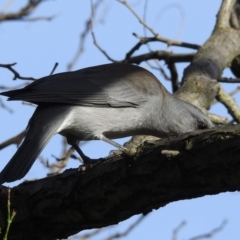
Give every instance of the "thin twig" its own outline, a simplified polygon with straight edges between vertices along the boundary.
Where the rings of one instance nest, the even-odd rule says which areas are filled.
[[[135,33],[133,33],[134,36],[139,39],[144,43],[153,42],[159,41],[160,42],[165,43],[169,46],[175,46],[188,48],[196,50],[198,50],[201,46],[197,44],[195,44],[184,42],[173,40],[161,37],[160,36],[156,37],[142,37],[139,35]]]
[[[51,164],[49,164],[48,160],[46,160],[41,157],[39,157],[40,161],[44,166],[50,170],[50,173],[46,174],[49,176],[55,175],[61,173],[66,166],[71,156],[74,151],[74,150],[71,146],[64,157],[60,159],[56,157],[53,154],[52,157],[53,157],[58,161]]]
[[[157,42],[155,41],[167,43],[169,42],[166,42],[161,39],[161,40],[157,38],[154,37],[150,38],[152,37],[146,38],[148,37],[142,37],[138,35],[135,33],[132,34],[139,39],[141,40],[128,51],[126,55],[125,60],[129,59],[133,54],[136,51],[143,45],[147,45],[148,47],[147,43],[152,42]],[[198,49],[200,48],[200,45],[192,44],[184,42],[172,41],[171,42],[171,46],[175,46],[184,47],[197,50]]]
[[[227,93],[226,93],[224,89],[220,86],[220,89],[217,96],[216,95],[216,99],[220,102],[227,108],[229,113],[233,118],[236,122],[240,123],[240,110],[235,100]]]
[[[232,91],[228,94],[231,96],[232,96],[236,94],[240,91],[240,86],[237,87]]]
[[[16,216],[16,212],[15,210],[11,211],[11,198],[10,196],[11,190],[12,189],[8,188],[8,192],[7,207],[8,214],[7,217],[7,224],[4,236],[3,235],[3,240],[7,240],[8,238],[9,230],[15,216]]]
[[[160,11],[159,13],[158,11],[158,16],[159,14],[161,18],[167,10],[174,8],[176,8],[180,14],[180,19],[181,19],[179,23],[179,27],[177,32],[174,38],[175,39],[176,39],[180,38],[184,30],[186,21],[186,15],[184,9],[181,4],[175,2],[173,3],[169,3],[163,7]],[[173,45],[169,46],[167,50],[170,50],[170,47],[174,45],[172,44]],[[175,22],[177,22],[176,20]]]
[[[57,15],[54,15],[50,16],[42,16],[31,18],[27,18],[21,19],[27,22],[31,22],[42,21],[42,20],[47,21],[52,21],[56,16]]]
[[[138,20],[142,25],[152,33],[155,37],[159,36],[160,35],[156,32],[155,32],[153,28],[152,28],[139,16],[128,3],[127,1],[123,0],[116,0],[120,3],[121,3],[127,7],[130,11]]]
[[[81,236],[77,235],[74,237],[73,236],[73,240],[75,238],[79,240],[80,238],[80,240],[84,240],[89,239],[93,237],[103,230],[103,228],[98,228],[100,229],[96,229],[89,233],[82,235]]]
[[[51,70],[50,75],[54,75],[53,74],[55,71],[58,65],[57,61],[54,65],[53,69]]]
[[[25,137],[26,133],[26,130],[23,131],[17,135],[1,143],[0,144],[0,150],[2,150],[2,149],[7,147],[13,144],[19,145],[24,137]]]
[[[165,43],[169,46],[179,46],[188,48],[195,49],[197,50],[200,46],[196,44],[194,44],[183,42],[177,41],[162,37],[158,33],[154,31],[154,29],[149,26],[134,10],[128,3],[127,1],[123,0],[116,0],[120,3],[121,3],[126,6],[129,10],[138,20],[143,26],[151,32],[154,36],[153,38],[144,38],[140,37],[136,34],[133,35],[137,37],[141,40],[136,46],[133,48],[137,50],[142,44],[141,45],[141,41],[145,44],[148,42],[153,41],[159,41]],[[133,50],[134,49],[130,50],[132,52]]]
[[[173,233],[172,240],[177,240],[177,236],[182,228],[186,225],[186,222],[184,221],[180,223],[173,231]]]
[[[146,22],[147,15],[148,1],[149,0],[145,0],[144,8],[143,17],[143,21]],[[148,36],[147,35],[147,30],[143,25],[143,29],[144,37]],[[149,52],[153,50],[151,49],[149,44],[146,44],[147,48],[148,48]],[[140,41],[141,43],[141,40]]]
[[[126,230],[127,231],[125,231],[121,233],[116,233],[112,235],[105,239],[106,240],[111,240],[116,238],[120,238],[126,236],[141,222],[146,216],[147,215],[143,215],[139,217],[136,222],[135,222],[129,226]]]
[[[32,12],[39,4],[43,2],[43,0],[38,0],[30,1],[31,0],[27,1],[26,5],[18,11],[14,13],[12,13],[0,14],[0,22],[2,21],[25,20],[29,21],[33,21],[33,20],[25,18],[28,17]],[[37,20],[48,20],[53,17],[39,17],[37,18],[39,19],[35,18],[35,22]],[[6,8],[5,9],[6,11]]]
[[[123,62],[128,63],[134,63],[138,64],[144,61],[155,59],[168,61],[172,61],[176,63],[179,62],[191,62],[193,58],[195,55],[195,53],[179,54],[175,54],[165,51],[155,51],[153,52],[152,52],[136,56],[133,57],[127,60],[123,60]]]
[[[12,90],[22,88],[26,86],[27,85],[29,84],[25,82],[26,83],[22,83],[14,87],[10,87],[2,85],[0,85],[0,90],[5,90],[3,91],[8,90]]]
[[[166,73],[162,67],[159,63],[159,61],[155,60],[153,60],[153,61],[157,66],[152,65],[151,63],[152,61],[146,61],[146,64],[151,68],[160,72],[164,78],[165,80],[170,81],[171,79]]]
[[[154,37],[150,38],[152,37],[146,38],[148,37],[142,37],[138,35],[135,33],[132,34],[139,39],[141,40],[133,47],[132,47],[126,55],[126,59],[130,58],[133,54],[134,52],[138,50],[141,46],[150,42],[157,42],[155,41],[166,43],[169,45],[174,46],[184,47],[197,50],[200,48],[200,45],[183,42],[176,41],[172,40],[166,40],[162,38],[162,39]]]
[[[218,80],[218,82],[231,83],[240,83],[240,78],[234,78],[220,77]]]
[[[208,238],[212,238],[215,234],[223,230],[223,229],[227,223],[227,220],[224,220],[220,225],[220,226],[214,229],[208,233],[197,236],[190,239],[188,240],[199,240]]]
[[[85,23],[85,28],[83,32],[81,33],[80,38],[79,46],[77,51],[71,62],[69,63],[67,67],[68,71],[70,71],[73,67],[79,58],[81,54],[82,54],[84,50],[84,46],[85,42],[87,36],[91,30],[91,27],[93,19],[92,15],[92,13],[90,17]],[[95,13],[103,0],[99,0],[95,2],[93,6],[94,12]]]
[[[97,41],[93,30],[94,26],[94,6],[92,0],[91,1],[91,23],[90,25],[91,33],[93,40],[94,45],[101,51],[99,52],[102,52],[108,60],[113,62],[117,62],[119,61],[115,60],[109,56],[105,50],[99,45]]]
[[[9,113],[13,113],[13,110],[6,105],[2,100],[0,97],[0,107],[8,111]]]
[[[5,68],[6,68],[11,71],[14,75],[13,80],[19,79],[24,80],[36,80],[35,78],[29,77],[24,77],[19,74],[16,70],[11,67],[15,65],[18,63],[13,63],[11,64],[0,64],[0,67]]]

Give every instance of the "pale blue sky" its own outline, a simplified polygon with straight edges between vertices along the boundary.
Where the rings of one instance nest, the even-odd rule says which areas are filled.
[[[0,64],[17,62],[16,68],[23,76],[42,77],[49,74],[55,62],[60,63],[55,72],[66,71],[67,65],[72,59],[78,47],[79,37],[85,26],[85,22],[90,14],[90,0],[81,1],[71,0],[65,1],[59,0],[57,1],[47,1],[38,7],[33,16],[41,16],[56,15],[55,19],[50,22],[43,21],[35,22],[6,22],[0,24]],[[239,193],[226,193],[217,195],[172,203],[149,214],[143,222],[124,239],[158,239],[171,240],[172,230],[184,220],[188,223],[179,234],[178,239],[188,239],[193,236],[207,232],[219,225],[226,218],[228,223],[222,232],[215,235],[214,240],[240,239],[239,216],[239,203],[240,197]],[[205,0],[197,1],[183,0],[179,1],[159,0],[149,0],[147,15],[147,22],[164,37],[173,38],[179,40],[193,43],[202,44],[210,35],[214,25],[216,15],[221,2],[220,0]],[[103,6],[98,10],[97,18],[104,21],[97,22],[94,31],[99,44],[116,60],[120,60],[124,58],[126,52],[138,41],[132,35],[132,31],[143,36],[143,28],[132,14],[121,4],[114,0],[105,0]],[[18,133],[24,129],[34,109],[19,102],[4,102],[15,111],[11,114],[0,107],[0,143]],[[73,70],[89,66],[107,63],[107,59],[93,44],[92,37],[88,35],[85,46],[85,50]],[[83,150],[87,155],[95,158],[107,155],[113,148],[107,144],[97,141],[84,145]],[[42,153],[43,157],[48,158],[50,162],[55,160],[50,155],[59,155],[61,151],[61,137],[55,136]],[[5,69],[0,68],[0,86],[15,86],[23,84],[22,80],[12,81],[12,73]],[[46,170],[37,160],[25,179],[39,178],[46,176]],[[16,150],[16,146],[10,146],[0,152],[0,168],[1,170]],[[104,232],[104,236],[108,236],[113,233],[124,230],[136,217],[112,227]],[[142,16],[144,4],[144,0],[129,0],[136,12]],[[220,104],[210,110],[227,117],[227,112]],[[8,11],[13,11],[24,5],[24,0],[14,1]],[[170,91],[170,83],[166,82],[157,71],[152,71]],[[158,43],[154,43],[151,49],[166,50],[166,45]],[[181,53],[192,52],[187,49],[174,47],[170,50]],[[70,160],[69,167],[78,167],[78,161]],[[186,64],[180,64],[178,68],[180,77]],[[226,90],[230,91],[237,86],[225,84]],[[147,52],[147,48],[143,46],[136,54]],[[7,0],[1,0],[0,5],[1,12]],[[230,71],[226,70],[224,76],[230,76]],[[236,95],[236,100],[239,101],[239,95]],[[103,239],[99,236],[93,239]],[[2,102],[7,98],[1,97]],[[147,67],[143,62],[142,66]],[[15,185],[21,182],[17,181]]]

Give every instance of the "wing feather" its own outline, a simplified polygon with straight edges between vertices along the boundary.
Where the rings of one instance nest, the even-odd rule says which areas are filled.
[[[9,97],[9,100],[21,100],[37,104],[46,103],[63,103],[86,106],[103,107],[136,107],[147,100],[150,95],[159,94],[159,89],[157,89],[159,85],[163,88],[160,82],[148,71],[140,67],[127,64],[107,64],[83,69],[73,72],[69,72],[61,73],[45,77],[35,81],[24,88],[16,90],[1,93],[1,94]]]

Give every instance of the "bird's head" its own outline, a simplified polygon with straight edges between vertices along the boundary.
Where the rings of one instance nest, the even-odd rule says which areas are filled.
[[[175,121],[176,127],[176,131],[180,134],[187,132],[204,129],[208,129],[214,127],[214,125],[208,117],[207,115],[203,113],[200,109],[193,105],[187,102],[181,100],[177,102],[179,106],[175,109],[176,117],[176,123]]]

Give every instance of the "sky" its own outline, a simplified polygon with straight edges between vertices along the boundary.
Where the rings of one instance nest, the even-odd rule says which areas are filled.
[[[67,67],[73,58],[78,48],[80,35],[84,30],[86,21],[90,15],[90,1],[60,0],[56,1],[47,1],[39,6],[30,17],[56,16],[52,21],[37,21],[33,22],[23,21],[1,22],[0,27],[0,64],[17,63],[15,69],[22,75],[37,78],[49,75],[55,63],[59,63],[55,73],[67,71]],[[187,223],[178,234],[177,239],[189,239],[194,236],[206,233],[217,227],[226,219],[227,223],[223,230],[215,235],[212,239],[218,240],[233,239],[240,239],[239,216],[240,208],[239,204],[240,196],[238,192],[232,192],[183,201],[173,202],[162,208],[149,213],[140,224],[123,239],[129,240],[136,239],[172,239],[173,230],[183,221]],[[183,0],[179,1],[159,0],[149,0],[146,11],[146,22],[161,35],[168,38],[202,45],[210,35],[213,28],[221,0],[203,0],[199,1]],[[144,37],[143,27],[128,9],[115,0],[104,0],[96,15],[94,26],[94,33],[99,44],[113,59],[122,60],[137,40],[132,34],[134,32]],[[20,102],[7,102],[5,96],[0,99],[12,112],[0,107],[0,143],[22,131],[25,127],[35,108]],[[94,45],[90,33],[86,39],[83,53],[74,66],[72,70],[106,63],[110,62]],[[91,141],[81,147],[85,154],[93,158],[105,157],[113,147],[103,142],[97,141]],[[61,152],[62,137],[56,135],[40,155],[54,163],[52,155],[59,156]],[[9,87],[20,87],[27,81],[20,80],[12,81],[13,76],[11,72],[6,69],[0,68],[0,91],[3,91],[2,86]],[[104,230],[101,234],[92,239],[103,239],[117,232],[122,232],[140,216],[135,216],[130,219]],[[0,12],[12,12],[17,10],[27,2],[23,0],[1,0],[0,5]],[[37,159],[34,165],[24,179],[34,179],[46,176],[47,171]],[[18,148],[13,145],[0,151],[0,169],[2,169]],[[172,51],[176,53],[192,52],[192,50],[174,47],[168,48],[164,44],[155,43],[151,45],[151,49]],[[145,0],[129,0],[129,3],[139,15],[143,17]],[[169,82],[165,81],[158,71],[149,68],[146,63],[141,64],[156,75],[168,90],[171,91],[171,86]],[[217,103],[210,111],[224,116],[228,116],[225,108]],[[229,92],[236,88],[236,84],[223,84],[224,88]],[[188,64],[178,64],[179,79],[181,78],[183,70]],[[75,160],[70,160],[68,167],[78,167],[80,163]],[[146,46],[140,49],[136,54],[146,53],[148,50]],[[229,70],[225,70],[223,75],[227,77],[232,76]],[[17,185],[23,181],[17,181],[7,186]],[[127,139],[121,139],[118,143],[124,143]],[[239,102],[239,94],[234,97]],[[146,36],[152,36],[148,31]],[[159,63],[164,67],[164,62]]]

